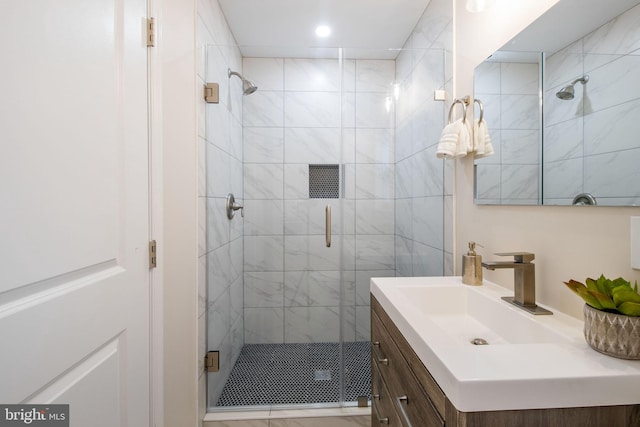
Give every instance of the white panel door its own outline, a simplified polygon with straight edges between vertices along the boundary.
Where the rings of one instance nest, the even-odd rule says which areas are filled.
[[[147,247],[149,239],[147,53],[143,28],[147,10],[144,0],[3,0],[0,8],[0,403],[70,403],[71,427],[149,426],[149,278]]]

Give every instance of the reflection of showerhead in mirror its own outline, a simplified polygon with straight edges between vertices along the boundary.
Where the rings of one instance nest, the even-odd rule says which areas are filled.
[[[242,75],[237,72],[233,71],[230,69],[228,69],[228,77],[230,78],[234,75],[238,77],[242,80],[243,88],[243,94],[245,95],[249,95],[255,92],[258,88],[253,82],[249,80],[244,78]]]
[[[584,75],[584,76],[575,80],[566,86],[559,90],[556,94],[557,97],[562,100],[570,100],[574,99],[574,85],[579,82],[583,84],[583,85],[587,83],[589,79],[589,75]]]

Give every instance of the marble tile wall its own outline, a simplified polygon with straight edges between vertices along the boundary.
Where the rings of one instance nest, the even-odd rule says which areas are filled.
[[[200,0],[198,4],[198,76],[200,84],[204,86],[205,82],[218,82],[220,86],[220,104],[208,104],[201,100],[198,113],[199,145],[198,155],[200,167],[198,193],[200,234],[199,243],[199,340],[201,348],[199,370],[202,383],[208,383],[208,406],[214,406],[243,344],[244,339],[243,312],[243,220],[238,214],[231,222],[226,216],[225,205],[227,193],[233,192],[238,202],[243,203],[242,96],[240,79],[228,79],[227,68],[242,72],[241,56],[217,0]],[[220,372],[205,374],[202,361],[207,350],[216,350],[220,352]],[[201,395],[205,390],[205,385],[201,383]]]
[[[341,315],[343,340],[369,340],[369,277],[374,276],[393,276],[395,272],[394,251],[394,111],[387,109],[387,99],[395,74],[394,60],[345,60],[342,68],[336,59],[243,58],[243,69],[246,77],[254,81],[260,89],[254,95],[244,97],[243,113],[245,225],[244,248],[244,330],[246,343],[316,342],[340,340]],[[343,199],[309,199],[309,164],[341,164]],[[344,235],[344,239],[334,238],[330,249],[325,246],[325,207],[328,203],[332,209],[332,229],[335,236]]]
[[[484,103],[484,117],[488,125],[495,154],[486,158],[476,159],[476,201],[481,204],[538,204],[540,175],[539,171],[540,153],[539,106],[539,67],[537,63],[495,62],[485,61],[476,68],[474,86],[475,96]]]
[[[397,101],[397,119],[395,153],[395,263],[398,276],[432,276],[453,274],[453,241],[452,237],[453,221],[453,175],[452,162],[445,162],[436,158],[436,149],[448,109],[448,103],[433,100],[434,90],[446,90],[450,99],[452,91],[452,13],[450,1],[442,0],[432,0],[396,60],[396,72],[399,95]]]
[[[640,149],[636,139],[640,128],[640,84],[637,76],[640,69],[640,27],[636,24],[640,18],[640,6],[636,6],[579,40],[548,57],[546,63],[545,88],[545,112],[544,147],[545,167],[543,173],[545,184],[544,203],[555,204],[570,204],[577,193],[587,192],[593,194],[600,201],[606,197],[606,205],[636,205],[640,203]],[[589,81],[584,87],[578,83],[575,87],[575,98],[570,101],[561,101],[554,94],[563,86],[585,74],[589,74]]]

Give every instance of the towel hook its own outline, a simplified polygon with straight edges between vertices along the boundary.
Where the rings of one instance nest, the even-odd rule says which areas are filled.
[[[474,99],[474,103],[476,103],[479,105],[480,111],[480,115],[478,120],[478,124],[479,123],[483,121],[484,109],[484,108],[483,104],[480,99]]]
[[[462,120],[464,124],[466,121],[467,110],[467,106],[469,101],[468,97],[464,97],[466,98],[459,98],[454,100],[450,108],[448,116],[448,123],[451,124],[452,122],[452,118],[453,110],[456,104],[461,104],[463,108],[463,118]]]

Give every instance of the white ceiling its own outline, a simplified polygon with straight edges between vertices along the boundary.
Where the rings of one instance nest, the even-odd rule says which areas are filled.
[[[430,0],[219,0],[220,4],[243,55],[247,57],[337,57],[337,47],[349,48],[344,56],[360,58],[395,58],[416,25]],[[329,25],[332,29],[332,34],[327,39],[319,39],[315,34],[315,28],[319,25]]]

